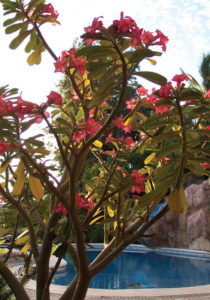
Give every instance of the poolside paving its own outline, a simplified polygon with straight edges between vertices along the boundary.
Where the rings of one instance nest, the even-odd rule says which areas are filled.
[[[89,289],[86,298],[88,300],[148,300],[188,300],[210,300],[210,285],[206,285],[204,286],[199,286],[186,288],[154,289],[145,289],[137,290],[139,289],[125,290],[111,290],[93,289]],[[60,295],[62,294],[65,289],[63,286],[51,285],[51,300],[58,300]],[[35,283],[36,282],[32,281],[27,284],[26,289],[31,300],[36,300],[35,293]]]

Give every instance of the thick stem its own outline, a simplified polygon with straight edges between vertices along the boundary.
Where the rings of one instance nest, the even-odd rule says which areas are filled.
[[[21,283],[18,280],[4,263],[0,263],[0,272],[4,278],[8,285],[10,287],[14,294],[17,300],[30,300],[30,299]]]
[[[56,224],[58,219],[58,215],[57,214],[53,212],[50,217],[47,225],[45,233],[43,239],[42,247],[40,251],[40,254],[39,258],[37,262],[37,299],[42,299],[43,292],[45,291],[45,296],[44,300],[48,300],[49,298],[49,288],[48,284],[49,272],[49,262],[51,254],[53,240],[55,236],[54,231],[52,231],[52,229]]]

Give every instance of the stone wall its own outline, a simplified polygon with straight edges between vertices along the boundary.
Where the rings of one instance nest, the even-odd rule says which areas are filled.
[[[163,247],[184,248],[188,249],[210,251],[210,180],[207,180],[202,183],[198,185],[194,184],[188,186],[185,190],[186,197],[188,202],[188,209],[184,214],[176,215],[170,212],[169,212],[161,219],[148,230],[145,234],[153,235],[149,238],[140,239],[139,242],[148,246],[153,247]]]

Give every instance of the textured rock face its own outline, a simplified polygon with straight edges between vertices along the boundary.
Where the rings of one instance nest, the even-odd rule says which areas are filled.
[[[189,186],[185,189],[185,192],[188,203],[188,209],[184,214],[176,215],[170,212],[169,212],[146,232],[146,234],[155,234],[148,240],[140,240],[139,242],[148,245],[152,247],[164,247],[183,248],[187,248],[195,250],[199,250],[210,251],[210,181],[207,180],[202,183],[198,185],[194,184]]]

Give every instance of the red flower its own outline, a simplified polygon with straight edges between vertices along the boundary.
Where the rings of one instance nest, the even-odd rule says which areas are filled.
[[[125,146],[127,150],[128,150],[132,149],[135,145],[135,143],[132,138],[133,137],[126,137],[125,141],[123,142],[125,142]]]
[[[114,20],[113,23],[114,28],[115,26],[116,31],[120,33],[124,33],[130,31],[132,31],[137,27],[136,23],[131,17],[127,16],[124,17],[124,13],[122,11],[120,15],[120,20]]]
[[[210,90],[209,88],[206,92],[205,96],[203,97],[208,98],[210,99]]]
[[[124,126],[124,119],[121,117],[117,117],[116,120],[115,119],[112,123],[118,128],[121,128],[121,130]]]
[[[43,13],[49,17],[51,17],[57,19],[58,15],[59,15],[57,11],[54,10],[54,8],[51,3],[49,3],[44,10]]]
[[[203,169],[207,170],[205,169],[210,169],[210,164],[205,162],[206,163],[202,163],[201,165],[203,168]]]
[[[139,194],[139,193],[144,192],[144,187],[143,183],[145,176],[145,175],[140,173],[136,170],[134,169],[131,174],[131,179],[134,180],[134,185],[131,186],[131,193],[135,193],[135,192]]]
[[[94,18],[92,23],[91,26],[85,27],[84,29],[85,31],[90,37],[94,35],[96,31],[102,29],[103,27],[103,22],[101,20],[99,21],[100,18],[104,18],[101,16],[97,18]]]
[[[157,90],[158,95],[161,97],[163,97],[167,98],[171,96],[171,93],[173,89],[172,83],[170,82],[169,81],[166,85],[162,86],[161,87],[159,90]]]
[[[72,141],[76,141],[79,145],[80,144],[82,140],[86,137],[86,133],[83,131],[76,131],[73,133],[72,140]]]
[[[66,69],[66,61],[63,60],[59,58],[54,64],[55,68],[55,72],[58,72],[65,73]]]
[[[174,80],[177,84],[177,87],[178,89],[183,81],[188,81],[190,78],[185,74],[181,74],[179,75],[175,75],[172,79],[173,82]]]
[[[105,144],[108,144],[112,138],[113,134],[112,132],[111,132],[106,139]]]
[[[61,202],[59,202],[54,211],[56,212],[54,213],[60,213],[64,215],[67,215],[68,211],[67,210]]]
[[[131,98],[130,100],[126,100],[126,107],[128,110],[132,110],[136,107],[137,101],[135,98]]]
[[[167,44],[169,40],[168,37],[163,34],[160,30],[156,30],[156,33],[155,40],[159,39],[160,40],[152,44],[154,45],[158,45],[162,46],[162,51],[165,52],[166,50],[166,44]]]
[[[12,142],[13,143],[6,143],[3,141],[1,141],[0,144],[0,154],[1,154],[6,151],[12,148],[18,148],[18,145]]]
[[[143,87],[144,86],[142,86],[138,88],[137,91],[139,95],[139,96],[143,96],[148,95],[148,90]]]
[[[101,126],[99,122],[94,120],[93,118],[89,118],[85,123],[84,125],[84,129],[87,133],[88,134],[92,136],[94,135],[100,130]]]
[[[141,40],[142,40],[144,44],[149,44],[147,43],[151,42],[155,40],[155,37],[152,32],[148,31],[146,31],[144,30],[141,35]]]
[[[170,110],[170,106],[166,105],[161,105],[159,106],[155,106],[155,108],[157,115],[162,114],[162,113],[165,114],[169,112]]]
[[[49,95],[46,97],[48,98],[47,102],[51,104],[57,105],[61,105],[62,103],[62,96],[58,93],[54,91],[51,91]]]

